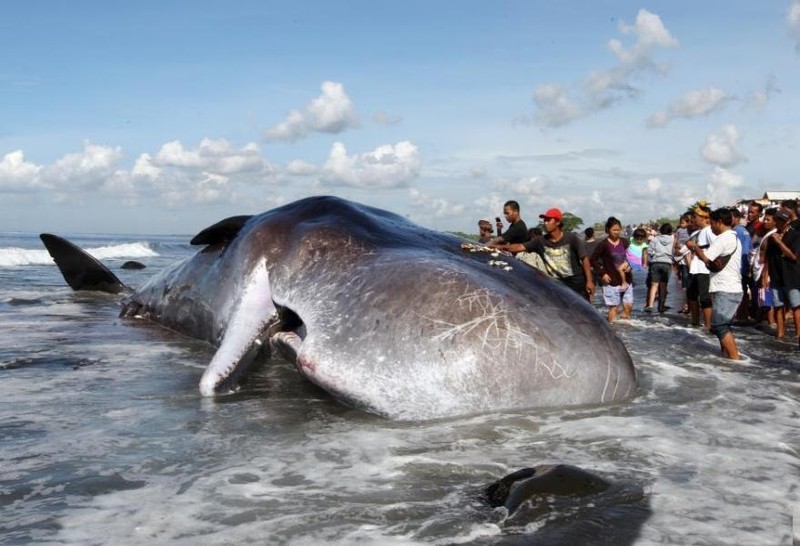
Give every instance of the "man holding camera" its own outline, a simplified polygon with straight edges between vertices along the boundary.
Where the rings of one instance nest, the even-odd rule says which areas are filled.
[[[502,232],[503,223],[498,216],[496,219],[498,236],[489,241],[487,246],[495,248],[501,245],[523,243],[529,239],[527,226],[520,216],[520,211],[519,202],[512,200],[508,200],[504,205],[503,211],[506,219],[510,225],[506,231]]]

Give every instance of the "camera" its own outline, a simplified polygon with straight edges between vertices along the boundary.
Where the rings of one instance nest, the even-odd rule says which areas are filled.
[[[497,223],[501,222],[501,218],[500,217],[496,217],[495,219]]]

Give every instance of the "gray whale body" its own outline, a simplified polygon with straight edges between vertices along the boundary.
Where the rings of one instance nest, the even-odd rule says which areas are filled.
[[[394,419],[426,419],[514,408],[556,407],[616,403],[634,396],[637,386],[636,372],[626,348],[594,308],[571,291],[521,262],[510,260],[512,268],[493,267],[486,253],[463,251],[458,237],[424,228],[392,213],[334,197],[309,197],[258,215],[230,217],[202,231],[191,242],[204,246],[197,254],[160,272],[125,298],[122,316],[146,318],[219,347],[199,383],[202,394],[211,395],[234,388],[250,363],[263,352],[278,351],[291,361],[304,376],[346,403]],[[60,258],[74,270],[74,258]],[[45,241],[58,264],[59,258]]]

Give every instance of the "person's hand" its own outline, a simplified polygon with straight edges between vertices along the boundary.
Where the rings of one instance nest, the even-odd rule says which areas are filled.
[[[603,284],[610,284],[611,280],[610,276],[608,273],[604,273],[601,278],[601,279],[603,282]]]
[[[697,245],[696,241],[692,240],[688,240],[685,244],[685,245],[689,250],[694,251],[694,250]]]

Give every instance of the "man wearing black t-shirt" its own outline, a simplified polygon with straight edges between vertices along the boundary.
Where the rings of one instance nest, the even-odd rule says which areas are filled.
[[[490,241],[487,246],[492,247],[498,247],[499,245],[523,243],[529,239],[527,226],[520,216],[520,208],[517,201],[509,200],[504,205],[503,211],[506,219],[510,224],[508,228],[505,232],[500,232],[502,224],[498,224],[498,231],[499,235]]]

